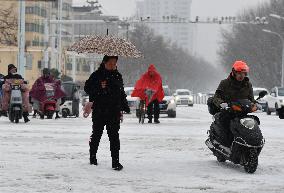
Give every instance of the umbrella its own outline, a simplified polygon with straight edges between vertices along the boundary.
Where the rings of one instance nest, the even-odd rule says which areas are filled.
[[[137,58],[142,57],[142,53],[139,51],[137,49],[132,43],[122,38],[120,38],[113,36],[105,35],[107,36],[99,36],[96,35],[92,36],[87,36],[76,42],[70,47],[69,47],[67,51],[75,52],[81,54],[101,54],[111,56],[119,56],[133,58]]]

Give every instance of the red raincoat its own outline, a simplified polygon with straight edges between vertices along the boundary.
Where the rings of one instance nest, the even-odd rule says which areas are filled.
[[[164,91],[162,85],[162,79],[160,75],[153,64],[152,63],[149,67],[147,72],[141,76],[141,78],[137,81],[133,92],[131,95],[133,97],[138,97],[143,100],[146,100],[146,105],[152,101],[154,100],[158,100],[160,102],[163,100],[164,96]],[[148,99],[146,96],[145,91],[146,89],[150,89],[154,91],[155,93],[152,98],[151,101],[148,101]],[[150,76],[151,71],[152,72],[155,74],[152,76]]]
[[[64,97],[66,95],[62,89],[61,88],[61,82],[57,80],[56,80],[50,76],[46,78],[44,78],[43,76],[37,79],[32,87],[32,89],[30,92],[30,96],[35,99],[41,102],[45,100],[46,100],[46,92],[44,84],[47,83],[53,83],[55,87],[55,94],[54,98],[57,99]]]

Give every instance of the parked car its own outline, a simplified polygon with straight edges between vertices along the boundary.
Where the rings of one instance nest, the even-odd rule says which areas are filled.
[[[176,103],[174,98],[168,86],[163,86],[164,91],[165,95],[164,99],[163,100],[159,105],[160,109],[160,114],[166,114],[169,116],[167,117],[175,118],[176,116]],[[139,112],[139,102],[137,102],[136,111],[136,115],[138,118]]]
[[[253,91],[254,99],[257,99],[259,97],[259,93],[262,91],[266,91],[268,95],[269,91],[265,88],[255,88],[254,86]],[[266,96],[262,98],[258,100],[257,100],[260,105],[262,106],[262,110],[266,112],[267,110],[267,105]]]
[[[184,105],[193,106],[194,102],[193,104],[193,99],[192,92],[187,89],[177,89],[174,94],[175,101],[177,105]]]
[[[79,95],[82,106],[85,106],[86,103],[89,102],[89,97],[85,91],[84,90],[80,90],[79,93]]]
[[[169,116],[167,117],[175,118],[176,116],[176,103],[174,98],[171,93],[170,88],[167,86],[163,86],[164,91],[165,95],[164,99],[163,100],[160,104],[159,107],[160,105],[160,114],[166,114]]]
[[[267,114],[270,115],[272,111],[273,112],[276,112],[277,116],[281,109],[284,109],[284,87],[274,87],[271,91],[269,95],[266,96],[267,110]]]
[[[134,89],[134,87],[125,87],[124,89],[127,96],[128,105],[129,105],[131,112],[135,111],[137,107],[138,101],[139,103],[139,98],[137,97],[131,97],[131,95]]]

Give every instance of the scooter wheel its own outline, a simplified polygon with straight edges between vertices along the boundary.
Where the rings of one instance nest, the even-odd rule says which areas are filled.
[[[62,116],[63,118],[67,118],[68,114],[66,110],[63,110],[62,112]]]
[[[251,150],[250,151],[247,162],[244,166],[245,171],[248,173],[253,173],[257,170],[258,162],[258,157],[257,150],[253,149]]]

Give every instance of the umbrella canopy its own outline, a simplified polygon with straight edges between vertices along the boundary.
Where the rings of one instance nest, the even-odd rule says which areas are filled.
[[[119,56],[133,58],[137,58],[142,57],[142,53],[136,49],[136,47],[130,42],[124,39],[112,36],[100,36],[94,35],[96,36],[87,36],[84,38],[74,43],[67,51],[76,52],[80,54],[82,53],[85,54],[95,54],[93,53],[111,56]]]

